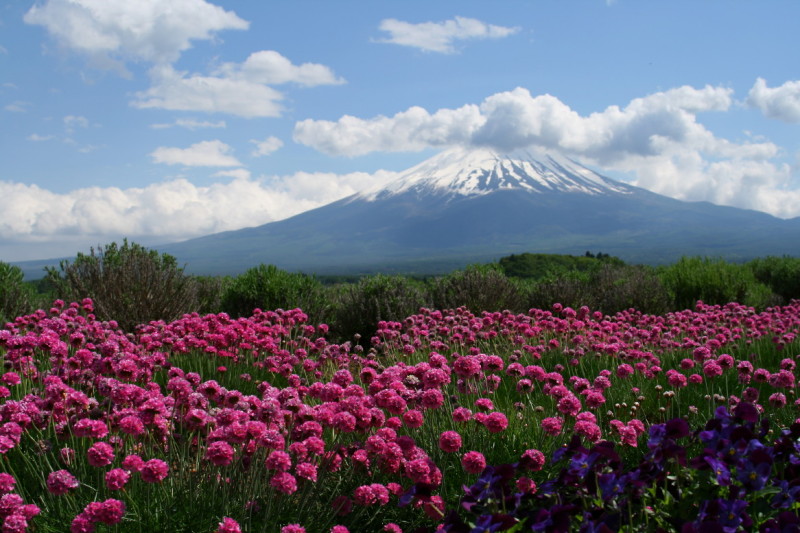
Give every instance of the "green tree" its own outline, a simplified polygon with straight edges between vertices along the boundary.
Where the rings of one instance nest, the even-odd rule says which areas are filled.
[[[196,310],[196,285],[191,277],[184,273],[184,268],[179,266],[175,257],[147,249],[137,243],[129,243],[126,238],[121,246],[115,243],[90,249],[90,254],[79,253],[74,261],[62,261],[58,268],[47,268],[47,279],[55,288],[56,295],[67,301],[78,301],[84,298],[91,298],[94,302],[96,316],[102,320],[115,320],[123,330],[131,331],[138,325],[154,320],[173,320],[188,312]]]
[[[29,313],[32,309],[34,299],[33,292],[29,286],[24,282],[24,276],[22,270],[18,267],[0,261],[0,325],[19,316]]]

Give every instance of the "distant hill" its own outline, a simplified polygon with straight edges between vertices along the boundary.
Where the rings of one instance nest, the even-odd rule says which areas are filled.
[[[697,202],[679,201],[608,178],[558,154],[521,151],[502,153],[487,149],[454,149],[439,154],[408,170],[387,186],[371,189],[284,220],[250,228],[230,231],[156,247],[159,251],[172,254],[194,274],[237,274],[261,263],[274,264],[282,269],[327,274],[344,274],[386,272],[433,274],[448,272],[471,263],[493,262],[504,256],[526,252],[581,255],[587,250],[600,250],[630,263],[662,264],[674,262],[684,255],[712,256],[736,262],[767,255],[800,255],[800,218],[785,220],[760,212]],[[58,260],[20,263],[28,273]]]

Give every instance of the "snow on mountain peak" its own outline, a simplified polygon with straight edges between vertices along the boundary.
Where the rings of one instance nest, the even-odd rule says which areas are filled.
[[[354,198],[371,201],[407,192],[468,196],[484,195],[499,190],[522,190],[532,193],[558,192],[565,193],[580,193],[593,195],[606,194],[626,194],[632,191],[624,184],[604,177],[566,157],[547,153],[537,153],[532,150],[518,150],[508,153],[502,153],[486,148],[473,149],[455,148],[438,154],[403,172],[398,178],[387,185],[366,190],[358,194]]]

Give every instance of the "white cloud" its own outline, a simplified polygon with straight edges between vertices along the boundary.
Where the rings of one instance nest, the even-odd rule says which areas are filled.
[[[445,53],[455,53],[454,41],[472,39],[504,38],[519,31],[518,27],[505,27],[488,24],[476,19],[457,16],[453,19],[440,22],[427,22],[415,24],[391,18],[382,20],[379,29],[390,34],[388,38],[377,40],[380,42],[415,47],[425,51]]]
[[[197,186],[182,178],[138,188],[84,188],[61,194],[33,185],[0,181],[0,235],[11,236],[6,242],[33,243],[54,243],[68,242],[70,246],[89,246],[126,236],[148,242],[166,242],[258,225],[292,216],[350,195],[367,187],[387,182],[396,177],[395,173],[380,171],[374,174],[356,173],[342,175],[300,172],[292,175],[255,179],[244,169],[232,169],[216,173],[233,179],[203,187]],[[74,253],[76,249],[64,251]]]
[[[258,84],[272,85],[288,83],[295,83],[309,87],[321,85],[342,84],[344,80],[335,76],[329,67],[320,64],[306,63],[299,65],[292,64],[290,60],[275,51],[267,50],[253,53],[241,64],[231,63],[225,63],[218,68],[216,73],[226,78],[244,80]]]
[[[20,113],[24,113],[28,111],[32,106],[30,102],[18,100],[4,106],[4,110],[11,112]]]
[[[26,23],[44,26],[51,35],[63,46],[87,55],[95,64],[123,70],[122,60],[144,61],[154,63],[171,63],[178,59],[181,53],[191,47],[191,41],[213,39],[216,32],[229,29],[246,30],[250,24],[233,13],[202,0],[135,0],[47,0],[41,5],[35,5],[23,16]]]
[[[165,123],[153,124],[149,127],[153,129],[166,129],[174,127],[181,127],[193,131],[198,129],[213,128],[226,128],[227,126],[226,122],[222,120],[216,122],[204,121],[200,121],[193,119],[178,119],[173,123]]]
[[[788,81],[779,87],[769,88],[764,79],[758,78],[748,95],[747,103],[751,106],[760,109],[765,116],[791,123],[800,123],[800,80],[794,81]]]
[[[159,147],[150,154],[154,162],[172,165],[224,167],[233,167],[243,165],[236,158],[229,154],[231,147],[219,140],[198,142],[185,149],[170,147]]]
[[[68,133],[72,133],[77,128],[88,128],[90,122],[86,118],[82,116],[78,116],[68,115],[63,118],[65,129]]]
[[[378,151],[411,151],[450,146],[489,146],[502,151],[531,147],[565,153],[601,171],[620,171],[636,177],[634,183],[658,193],[685,200],[702,200],[760,210],[784,217],[800,216],[800,192],[790,188],[798,170],[773,160],[782,154],[778,146],[765,140],[740,143],[717,137],[697,120],[701,112],[728,111],[733,104],[732,89],[708,86],[700,89],[685,86],[634,99],[624,107],[612,106],[584,117],[555,97],[548,94],[533,96],[523,88],[491,95],[478,105],[468,105],[455,109],[441,109],[432,113],[416,106],[389,117],[380,116],[368,119],[344,116],[337,121],[307,120],[296,123],[293,140],[332,155],[356,156]]]
[[[153,108],[186,111],[221,112],[249,118],[260,117],[279,117],[283,110],[280,102],[285,96],[270,85],[274,84],[295,83],[305,86],[345,83],[342,79],[336,77],[329,68],[323,65],[307,63],[297,66],[275,51],[262,51],[251,54],[242,64],[226,63],[215,70],[211,76],[177,71],[168,65],[155,66],[151,71],[152,86],[145,91],[137,93],[132,105],[138,108]]]
[[[256,144],[256,149],[250,154],[254,157],[266,156],[271,154],[278,150],[283,146],[283,142],[278,137],[271,136],[261,141],[257,140],[251,140],[250,142]]]
[[[282,94],[273,88],[244,80],[196,75],[189,75],[185,72],[178,72],[170,67],[164,67],[153,70],[153,86],[147,90],[136,94],[137,99],[130,104],[136,108],[152,108],[185,111],[222,112],[244,117],[278,117],[282,109],[278,102],[283,98]]]
[[[39,142],[47,141],[51,140],[55,138],[53,135],[41,135],[34,133],[30,135],[26,138],[26,139],[30,141]]]

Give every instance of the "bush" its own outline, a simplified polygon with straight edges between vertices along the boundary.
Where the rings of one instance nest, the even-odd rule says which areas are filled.
[[[694,257],[683,257],[675,264],[661,268],[658,272],[660,279],[670,293],[675,307],[679,309],[693,308],[698,299],[713,305],[734,302],[761,308],[775,303],[771,290],[765,285],[757,280],[752,270],[745,265],[732,264],[720,259],[714,259]]]
[[[748,263],[757,280],[766,285],[786,303],[793,299],[800,298],[800,258],[795,258],[786,256],[780,257],[769,256],[769,257],[756,259]]]
[[[619,266],[605,265],[590,276],[588,290],[591,301],[585,304],[606,314],[612,314],[632,308],[647,314],[661,314],[670,310],[672,306],[671,296],[651,267],[639,266]]]
[[[197,287],[192,278],[184,274],[184,269],[179,267],[175,258],[124,240],[122,246],[113,243],[90,250],[88,255],[79,253],[73,262],[62,261],[58,269],[51,267],[47,269],[47,279],[54,285],[56,296],[67,301],[78,301],[84,298],[93,298],[96,316],[101,320],[115,320],[123,330],[132,331],[137,325],[160,319],[170,321],[197,309]]]
[[[331,322],[332,330],[341,340],[350,340],[357,334],[362,336],[363,344],[367,343],[376,330],[379,321],[400,321],[430,305],[424,285],[402,276],[373,275],[363,278],[358,283],[335,287],[334,291],[335,309]]]
[[[300,308],[308,315],[311,323],[323,320],[328,306],[324,297],[322,284],[313,277],[300,273],[293,273],[282,270],[273,265],[260,264],[233,279],[225,290],[221,303],[222,310],[235,317],[250,316],[256,308],[267,310]]]
[[[464,306],[474,312],[512,310],[518,312],[525,310],[525,299],[517,284],[505,276],[500,268],[495,265],[472,265],[463,270],[432,280],[430,289],[433,306],[438,309],[453,309]]]
[[[17,317],[28,313],[32,310],[34,298],[32,289],[23,281],[24,277],[22,270],[18,267],[0,261],[0,325]]]

